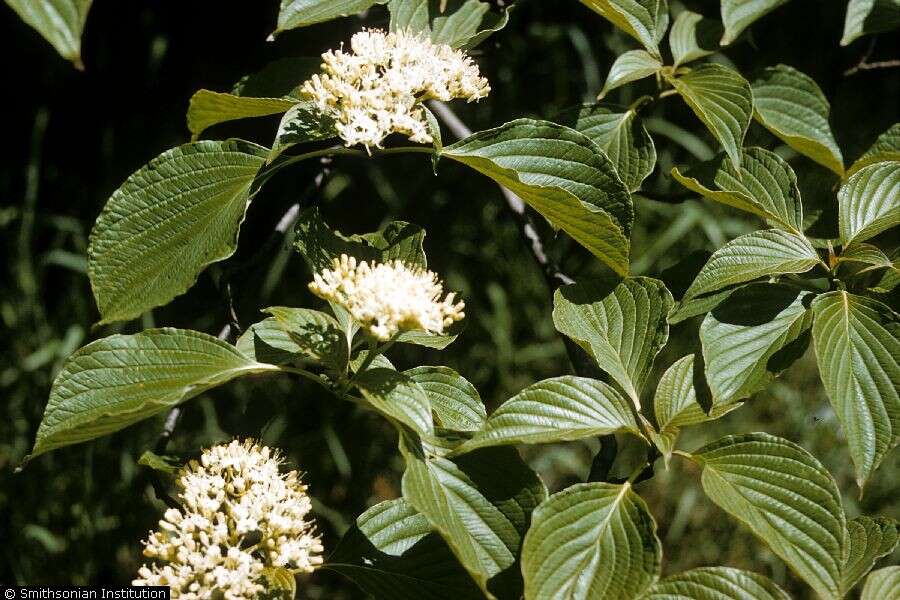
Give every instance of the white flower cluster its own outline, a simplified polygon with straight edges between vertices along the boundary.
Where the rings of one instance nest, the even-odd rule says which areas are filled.
[[[151,532],[145,543],[144,555],[160,562],[141,568],[133,585],[170,586],[172,597],[188,600],[219,597],[229,600],[252,599],[264,592],[263,575],[266,567],[280,567],[295,572],[310,572],[322,563],[322,545],[314,530],[314,522],[306,517],[311,510],[311,501],[297,472],[280,473],[281,458],[277,452],[249,440],[242,443],[234,439],[231,443],[206,449],[198,461],[192,461],[183,468],[179,475],[181,509],[169,508],[159,523],[159,531]]]
[[[379,147],[386,136],[394,132],[407,135],[412,142],[431,143],[432,139],[421,102],[428,99],[447,101],[458,98],[474,101],[487,96],[490,90],[488,81],[480,75],[477,65],[463,52],[443,44],[434,44],[422,34],[388,33],[378,30],[363,30],[352,37],[350,44],[352,52],[332,51],[323,54],[323,72],[314,76],[303,84],[302,93],[317,104],[319,110],[334,117],[339,135],[349,147],[358,144]]]
[[[416,267],[410,267],[398,260],[380,263],[357,262],[355,258],[342,255],[333,261],[333,268],[323,270],[315,275],[308,288],[317,296],[343,306],[359,324],[367,328],[372,335],[381,340],[388,340],[399,331],[422,330],[434,333],[443,333],[445,327],[464,318],[464,302],[454,303],[455,294],[450,293],[443,300],[443,287],[435,273]]]

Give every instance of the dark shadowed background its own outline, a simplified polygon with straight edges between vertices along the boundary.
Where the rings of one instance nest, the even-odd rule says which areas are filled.
[[[97,441],[53,451],[12,474],[32,443],[54,375],[70,352],[98,337],[164,324],[217,334],[227,319],[221,283],[230,266],[243,265],[266,241],[280,216],[310,182],[314,164],[282,171],[252,204],[235,258],[206,271],[189,293],[133,322],[93,328],[98,318],[86,273],[85,253],[90,227],[110,194],[134,171],[162,151],[190,140],[184,117],[190,95],[199,88],[227,91],[237,79],[280,57],[315,55],[346,40],[363,25],[386,26],[386,10],[289,32],[268,43],[278,10],[277,1],[235,3],[95,0],[84,35],[85,72],[77,72],[5,6],[0,8],[4,95],[4,157],[0,165],[0,234],[6,258],[0,289],[0,407],[0,583],[127,583],[141,563],[141,540],[163,512],[138,457],[157,441],[162,415]],[[446,363],[475,383],[489,409],[536,380],[572,372],[565,350],[551,323],[551,295],[492,182],[446,162],[434,177],[426,156],[337,159],[317,200],[330,223],[349,233],[372,231],[387,220],[401,219],[425,226],[429,265],[466,298],[467,327],[457,342],[442,352],[408,346],[389,353],[397,367]],[[189,402],[169,449],[182,455],[234,436],[253,436],[280,447],[306,474],[327,548],[332,548],[354,517],[377,501],[398,496],[401,465],[393,429],[380,419],[335,401],[302,381],[271,377],[234,382]],[[507,27],[478,48],[476,59],[492,83],[492,95],[478,105],[453,105],[473,130],[487,128],[521,116],[547,117],[596,95],[615,56],[636,45],[575,0],[523,0]],[[841,74],[868,52],[871,38],[839,48],[845,3],[795,0],[754,24],[749,35],[712,59],[735,66],[751,79],[754,71],[783,61],[814,77],[831,101],[833,127],[848,164],[900,116],[900,69]],[[812,355],[808,355],[746,406],[716,423],[687,431],[681,446],[689,449],[724,434],[763,430],[789,438],[814,453],[838,479],[849,514],[876,513],[900,518],[897,452],[887,458],[859,501],[847,450],[820,382]],[[658,520],[666,574],[701,565],[726,565],[762,571],[801,599],[811,594],[777,558],[702,496],[696,470],[676,458],[669,469],[637,487]],[[730,209],[697,200],[669,202],[637,198],[632,261],[634,273],[655,276],[694,250],[711,249],[760,225]],[[261,319],[259,310],[269,305],[314,306],[305,265],[284,243],[230,277],[237,315],[243,326]],[[663,195],[681,192],[668,175],[671,166],[710,156],[716,143],[678,98],[668,98],[645,115],[660,161],[644,188]],[[552,491],[586,478],[596,442],[524,448],[524,454]],[[833,212],[835,176],[788,149],[754,123],[745,143],[775,149],[796,168],[810,221],[823,209]],[[549,250],[576,279],[600,275],[601,266],[575,244],[543,227]],[[323,570],[300,583],[303,598],[358,598],[362,592],[336,575]],[[655,378],[676,359],[697,349],[698,318],[672,327],[670,343],[657,360]],[[279,120],[275,117],[218,126],[206,132],[207,137],[235,136],[269,144]],[[878,36],[870,60],[899,57],[898,35]],[[653,84],[646,81],[615,91],[608,100],[627,105]],[[671,2],[673,8],[684,6],[717,18],[718,2]],[[823,238],[836,226],[825,218],[814,225]]]

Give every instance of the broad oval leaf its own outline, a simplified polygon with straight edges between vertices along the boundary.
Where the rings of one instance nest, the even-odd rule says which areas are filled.
[[[81,59],[81,36],[93,0],[4,0],[19,15],[22,20],[41,34],[62,57],[72,62],[77,69],[83,70]]]
[[[305,357],[305,353],[281,326],[276,319],[269,317],[248,327],[235,343],[235,347],[244,355],[258,362],[280,365],[286,365]]]
[[[758,278],[786,274],[807,272],[821,262],[811,243],[803,236],[773,229],[753,232],[739,237],[727,243],[714,253],[692,283],[685,294],[686,299],[716,291],[729,286],[754,280]]]
[[[653,142],[636,111],[628,109],[624,112],[618,112],[610,107],[597,104],[585,104],[559,115],[561,122],[584,134],[598,145],[612,161],[620,177],[630,191],[635,191],[640,188],[642,181],[653,171],[656,161],[656,150]]]
[[[862,36],[877,33],[888,31],[900,26],[900,0],[848,0],[843,32],[840,44],[846,46]]]
[[[900,566],[889,566],[873,572],[869,575],[863,588],[860,600],[896,600],[900,599]]]
[[[837,259],[837,264],[846,263],[852,263],[858,268],[853,271],[853,274],[859,274],[873,270],[883,268],[893,268],[893,264],[890,258],[876,246],[863,242],[854,242],[843,249]]]
[[[404,435],[400,446],[407,463],[402,482],[403,496],[409,503],[426,516],[431,524],[440,532],[458,559],[489,598],[514,600],[521,596],[521,576],[518,563],[523,538],[531,522],[531,513],[547,496],[546,490],[537,475],[524,464],[513,448],[486,448],[452,459],[425,455],[421,447]]]
[[[340,17],[352,15],[363,11],[377,4],[383,4],[388,0],[281,0],[280,8],[278,16],[276,33],[331,20]]]
[[[427,263],[423,247],[425,232],[422,228],[412,224],[400,221],[389,222],[381,231],[369,234],[345,236],[340,232],[331,228],[322,218],[316,207],[303,211],[297,221],[295,247],[304,259],[311,271],[316,272],[332,267],[333,260],[343,254],[355,257],[359,260],[382,262],[393,260],[399,260],[407,264],[426,267]]]
[[[768,578],[753,572],[727,567],[706,567],[694,569],[668,577],[652,586],[645,595],[641,596],[639,600],[790,600],[790,596]]]
[[[271,162],[289,148],[298,144],[332,138],[337,136],[334,121],[330,116],[322,113],[313,102],[303,101],[292,104],[285,113],[281,120],[267,161]]]
[[[625,431],[643,437],[626,399],[610,386],[602,382],[583,377],[561,376],[533,384],[502,404],[488,419],[472,439],[464,443],[456,452],[461,453],[487,446],[561,442]]]
[[[702,487],[711,500],[746,526],[823,598],[839,598],[842,559],[846,541],[846,525],[839,492],[833,478],[816,459],[802,448],[784,439],[762,433],[727,436],[702,448],[691,456],[702,466]]]
[[[634,214],[631,198],[609,158],[586,136],[570,128],[545,121],[519,119],[494,129],[478,132],[444,149],[441,155],[472,167],[515,193],[557,227],[561,229],[620,274],[628,272],[628,237]]]
[[[662,550],[656,531],[656,525],[645,503],[632,489],[630,484],[586,483],[574,485],[550,497],[535,510],[532,527],[526,536],[522,564],[525,575],[525,600],[566,599],[637,598],[655,582],[659,573]]]
[[[718,64],[703,64],[678,77],[669,76],[669,81],[689,106],[721,144],[736,170],[741,166],[741,147],[753,113],[753,98],[750,85],[740,74],[733,70]]]
[[[787,65],[780,64],[766,69],[752,84],[755,118],[771,132],[797,151],[841,176],[844,174],[843,157],[829,125],[830,105],[819,87],[811,77]]]
[[[427,436],[434,433],[430,399],[424,390],[407,375],[388,368],[378,367],[370,368],[362,373],[358,373],[354,383],[368,402],[378,411],[392,419],[409,427],[414,431]]]
[[[430,21],[429,0],[388,0],[388,7],[390,15],[389,28],[391,32],[395,32],[408,31],[413,33],[424,32],[430,34]]]
[[[435,43],[446,44],[454,48],[471,49],[505,26],[508,21],[512,4],[500,13],[491,12],[489,3],[478,0],[459,0],[445,1],[439,5],[432,0],[389,0],[388,5],[390,13],[390,28],[392,32],[405,31],[422,32]]]
[[[598,100],[601,99],[611,91],[628,83],[648,77],[657,73],[663,66],[660,59],[643,50],[630,50],[618,56],[611,67],[603,87],[598,96]]]
[[[231,256],[236,248],[238,232],[251,198],[251,185],[265,159],[266,149],[248,142],[229,140],[194,142],[167,151],[130,176],[122,186],[113,193],[94,225],[88,249],[88,271],[94,295],[104,323],[134,318],[149,309],[166,303],[190,288],[207,265]]]
[[[658,44],[664,35],[669,21],[667,0],[581,0],[582,4],[590,8],[638,41],[655,56],[659,56]]]
[[[271,315],[296,346],[302,356],[316,361],[336,372],[343,372],[349,362],[349,352],[348,341],[339,323],[328,314],[313,309],[282,307],[269,307],[262,311]]]
[[[626,279],[620,282],[582,282],[561,287],[554,294],[553,322],[557,330],[573,340],[594,358],[600,368],[607,372],[639,409],[640,405],[640,393],[653,365],[653,360],[668,338],[667,314],[673,304],[672,296],[661,282],[652,278],[639,277]]]
[[[719,41],[723,33],[722,23],[713,19],[709,19],[697,13],[684,9],[676,18],[669,35],[669,44],[673,56],[675,69],[681,65],[714,53],[719,50]]]
[[[170,328],[149,329],[134,335],[115,335],[92,342],[71,355],[54,381],[32,452],[31,458],[60,447],[82,442],[111,433],[172,407],[209,389],[242,375],[279,370],[276,366],[255,362],[224,341],[200,332]]]
[[[441,366],[421,366],[403,372],[423,389],[430,399],[432,408],[438,418],[440,425],[447,429],[458,431],[474,431],[481,428],[486,418],[486,410],[478,392],[474,386],[453,369]]]
[[[812,304],[814,312],[813,339],[821,378],[838,418],[843,426],[857,474],[857,481],[861,488],[888,451],[896,446],[900,437],[900,363],[900,316],[885,305],[875,300],[837,290],[817,297]]]
[[[842,591],[845,595],[869,572],[878,559],[891,553],[897,547],[900,531],[896,520],[886,517],[879,517],[873,518],[861,516],[847,522],[848,530],[847,545],[843,563],[842,578]]]
[[[195,141],[206,128],[221,123],[246,118],[281,114],[295,105],[298,101],[287,98],[262,98],[222,93],[201,89],[194,93],[190,100],[187,116],[187,125]]]
[[[741,166],[738,170],[721,154],[709,161],[697,165],[682,175],[676,168],[672,168],[672,175],[679,183],[709,199],[762,217],[772,225],[797,234],[802,233],[803,216],[801,199],[796,176],[790,165],[773,152],[757,147],[742,150]]]
[[[848,177],[864,167],[880,162],[891,161],[896,161],[900,162],[900,123],[896,123],[878,137],[871,147],[859,158],[852,165],[845,173]]]
[[[663,374],[657,386],[654,397],[654,412],[658,434],[651,433],[654,442],[663,454],[667,462],[670,457],[681,428],[717,419],[740,406],[739,402],[729,403],[712,403],[708,410],[702,406],[698,398],[698,385],[703,391],[702,366],[695,364],[695,355],[688,355],[673,363]]]
[[[464,600],[477,600],[483,597],[478,588],[457,561],[445,542],[433,529],[424,515],[418,512],[405,500],[401,498],[376,504],[357,518],[355,526],[345,533],[338,546],[323,566],[348,577],[376,600],[442,600],[450,596]]]
[[[725,32],[721,40],[721,45],[727,45],[734,41],[750,24],[788,1],[789,0],[721,0],[721,15],[725,28]]]
[[[780,373],[800,357],[809,345],[809,332],[813,316],[809,306],[813,295],[783,285],[755,284],[740,289],[706,315],[700,329],[700,335],[706,367],[706,375],[715,403],[719,404],[741,400],[762,389]]]
[[[857,171],[838,191],[838,214],[840,238],[844,245],[848,245],[851,241],[861,242],[900,224],[900,162],[889,161],[873,164]]]

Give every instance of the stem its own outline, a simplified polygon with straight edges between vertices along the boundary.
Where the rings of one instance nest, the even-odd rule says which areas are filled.
[[[262,186],[276,173],[288,166],[310,159],[325,157],[344,156],[352,156],[366,158],[382,155],[386,155],[406,153],[421,153],[430,154],[434,153],[433,148],[426,146],[404,146],[380,149],[368,152],[354,148],[349,148],[341,146],[334,146],[327,148],[287,157],[279,161],[270,164],[266,169],[257,179],[254,185],[257,189]]]

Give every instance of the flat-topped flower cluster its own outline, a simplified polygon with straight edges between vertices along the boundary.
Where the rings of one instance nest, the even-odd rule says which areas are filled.
[[[169,508],[159,523],[159,530],[151,533],[145,543],[144,555],[159,562],[140,568],[135,585],[171,586],[172,597],[190,600],[217,597],[233,600],[256,598],[265,591],[264,570],[269,567],[279,567],[295,572],[310,572],[322,563],[322,545],[308,516],[312,503],[296,470],[282,474],[279,469],[283,461],[277,452],[249,440],[242,443],[235,440],[228,444],[212,447],[182,469],[178,477],[180,508]]]
[[[464,302],[455,302],[455,294],[451,293],[444,297],[443,285],[433,272],[417,267],[409,266],[398,260],[380,263],[357,262],[356,258],[342,255],[333,261],[332,269],[325,269],[314,275],[314,281],[309,284],[311,291],[321,298],[337,303],[346,309],[354,319],[364,327],[375,337],[383,341],[388,340],[400,331],[417,330],[440,334],[453,323],[464,318]]]
[[[339,135],[348,146],[359,144],[369,147],[379,147],[390,133],[400,133],[417,143],[432,143],[422,102],[428,99],[447,101],[454,99],[478,100],[488,95],[490,88],[487,80],[481,76],[478,67],[466,54],[447,45],[433,43],[422,34],[388,33],[378,30],[364,30],[354,35],[350,41],[351,52],[336,50],[323,54],[323,72],[315,75],[302,85],[302,93],[317,104],[319,110],[333,117]]]

